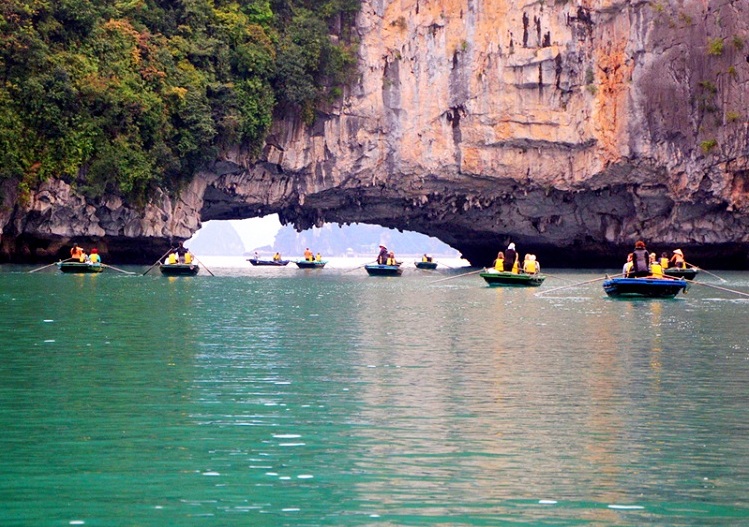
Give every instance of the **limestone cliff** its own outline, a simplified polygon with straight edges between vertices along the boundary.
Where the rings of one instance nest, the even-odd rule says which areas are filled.
[[[310,128],[291,117],[277,120],[260,160],[250,158],[240,145],[226,152],[175,200],[158,195],[145,212],[130,209],[113,197],[95,201],[78,196],[63,182],[48,182],[24,205],[10,205],[0,212],[4,254],[46,255],[76,236],[104,245],[112,254],[123,254],[133,246],[147,247],[143,261],[159,254],[171,237],[186,238],[205,220],[259,216],[276,212],[300,229],[324,222],[366,222],[422,232],[440,238],[481,266],[510,240],[539,255],[547,265],[618,264],[637,238],[659,251],[680,247],[705,265],[746,266],[749,240],[749,3],[744,0],[569,1],[445,0],[365,0],[356,24],[360,40],[360,75],[339,106],[330,108]]]

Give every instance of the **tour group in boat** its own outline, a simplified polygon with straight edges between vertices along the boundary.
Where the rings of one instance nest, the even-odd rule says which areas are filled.
[[[383,245],[379,245],[379,253],[376,260],[376,264],[367,264],[364,266],[367,273],[371,276],[401,276],[404,270],[400,267],[402,262],[397,261],[393,251],[388,251],[387,247]]]
[[[316,255],[307,247],[304,252],[304,258],[295,262],[298,267],[302,269],[322,269],[327,262],[323,260],[320,251]]]
[[[70,250],[70,258],[56,263],[59,270],[64,273],[75,273],[80,274],[99,273],[104,270],[97,248],[92,248],[90,252],[86,253],[76,242]]]
[[[621,297],[672,298],[682,291],[686,292],[688,285],[685,273],[688,269],[683,253],[680,249],[674,250],[671,258],[664,252],[659,259],[655,252],[648,252],[645,243],[641,240],[636,242],[633,252],[628,255],[620,276],[606,279],[603,283],[603,287],[606,294],[612,297]],[[672,268],[671,276],[666,272]],[[696,275],[697,270],[693,269],[694,273],[691,278]]]
[[[483,272],[480,275],[490,287],[538,287],[543,283],[546,277],[541,272],[540,262],[538,262],[536,256],[532,254],[526,254],[521,267],[519,260],[519,254],[514,243],[510,243],[505,252],[500,251],[497,256],[491,269],[487,269]]]
[[[254,257],[247,260],[254,266],[286,266],[289,262],[289,260],[284,260],[279,252],[276,252],[273,257],[269,260],[260,258],[257,252],[255,252]]]
[[[160,264],[160,270],[163,275],[168,276],[194,276],[198,274],[200,269],[199,265],[194,262],[194,255],[180,242],[177,247],[170,251],[163,263]]]

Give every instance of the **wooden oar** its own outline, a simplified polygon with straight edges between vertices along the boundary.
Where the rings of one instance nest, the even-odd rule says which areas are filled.
[[[693,268],[697,269],[722,281],[722,282],[726,282],[728,281],[710,272],[699,267],[688,262],[684,262]]]
[[[111,265],[102,263],[101,265],[104,267],[110,268],[116,271],[126,274],[136,274],[136,273],[128,271],[123,270]]]
[[[749,297],[749,293],[746,293],[738,291],[723,287],[713,285],[702,282],[690,281],[688,285],[698,285],[708,287],[719,290],[737,294],[740,295]]]
[[[145,276],[151,270],[159,264],[161,263],[161,260],[174,250],[174,248],[170,248],[167,252],[162,255],[153,265],[142,274],[142,276]]]
[[[59,263],[67,262],[71,260],[76,259],[71,257],[64,260],[47,265],[44,266],[33,270],[28,271],[28,273],[33,273],[53,266],[58,264]]]
[[[432,284],[457,278],[458,278],[466,276],[471,275],[485,271],[485,269],[479,269],[479,270],[466,273],[464,273],[454,276],[437,280],[430,282]]]
[[[361,265],[352,269],[350,269],[344,272],[344,274],[360,269],[366,266],[377,262],[377,260],[374,260]]]
[[[540,274],[542,274],[547,277],[552,278],[553,278],[569,282],[573,282],[573,281],[567,278],[564,278],[557,275],[550,274],[545,272],[541,272]]]
[[[538,292],[536,296],[563,289],[575,287],[597,282],[609,279],[623,276],[623,273],[619,273],[619,274],[611,276],[609,275],[599,278],[578,283],[571,284],[550,289]]]
[[[215,276],[200,260],[196,257],[194,257],[195,261],[197,261],[211,276]]]

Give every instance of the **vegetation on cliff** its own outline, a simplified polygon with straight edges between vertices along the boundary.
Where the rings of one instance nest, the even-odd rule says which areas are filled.
[[[336,97],[355,69],[355,51],[349,35],[341,34],[361,5],[356,0],[6,0],[0,3],[0,179],[15,178],[23,191],[50,177],[65,177],[90,196],[115,191],[143,202],[155,185],[175,191],[204,163],[213,159],[223,146],[241,143],[257,152],[271,123],[273,111],[292,109],[309,119],[318,105]]]

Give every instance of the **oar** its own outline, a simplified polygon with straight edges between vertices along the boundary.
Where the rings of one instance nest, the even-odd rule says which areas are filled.
[[[712,288],[723,291],[734,293],[740,295],[749,297],[749,293],[746,293],[722,287],[709,284],[703,282],[691,281],[688,285],[699,285]]]
[[[170,248],[167,252],[162,255],[157,261],[142,274],[142,276],[144,276],[160,263],[162,259],[168,255],[168,254],[174,250],[174,248]]]
[[[114,266],[102,263],[101,265],[104,267],[110,268],[116,271],[126,274],[136,274],[136,273],[128,271],[123,270]]]
[[[215,276],[198,258],[194,256],[194,258],[211,276]]]
[[[561,280],[569,282],[573,282],[570,279],[561,277],[557,275],[550,274],[545,272],[541,272],[540,274],[542,274],[547,277],[551,278],[555,278]]]
[[[47,265],[44,266],[33,270],[28,271],[29,273],[33,273],[53,266],[59,264],[57,263],[61,263],[76,259],[71,257],[64,260]]]
[[[350,269],[344,272],[344,274],[360,269],[366,266],[376,262],[378,260],[374,260],[361,265],[352,269]]]
[[[448,278],[444,278],[430,282],[432,284],[457,278],[463,277],[466,276],[471,275],[485,271],[485,269],[479,269],[479,270],[466,273],[462,273],[458,275],[449,277]]]
[[[688,262],[684,262],[688,265],[703,272],[716,278],[717,278],[723,282],[727,282],[728,281],[714,274],[699,267]]]
[[[610,278],[620,277],[624,275],[621,272],[620,274],[611,276],[609,275],[599,278],[578,283],[571,284],[550,289],[538,292],[536,296],[563,289],[575,287],[609,279]]]

